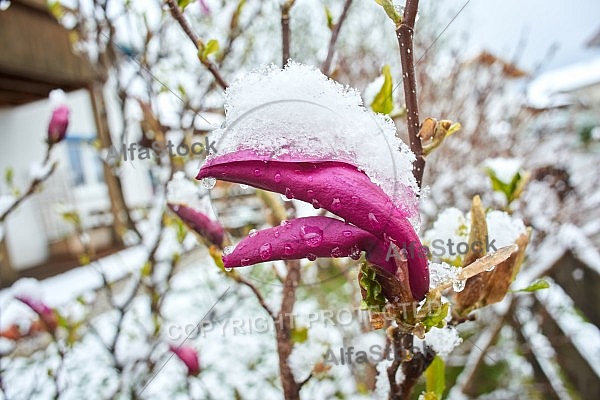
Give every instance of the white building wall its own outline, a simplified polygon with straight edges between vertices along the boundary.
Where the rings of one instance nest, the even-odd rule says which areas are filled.
[[[59,161],[58,169],[43,187],[43,192],[32,196],[24,202],[5,221],[5,236],[11,264],[18,271],[43,263],[48,257],[48,242],[59,239],[72,232],[72,228],[61,219],[59,209],[61,205],[75,208],[83,218],[95,210],[110,210],[110,201],[106,185],[93,179],[84,185],[76,187],[72,186],[67,144],[62,142],[54,146],[51,159]],[[14,170],[14,184],[24,191],[32,180],[31,170],[40,164],[45,154],[47,125],[52,112],[48,99],[17,107],[0,109],[0,172],[3,176],[6,169],[10,167]],[[96,127],[89,93],[84,89],[67,94],[67,103],[71,110],[69,127],[67,134],[93,139],[96,135]],[[135,165],[124,167],[122,176],[124,193],[129,206],[146,206],[152,201],[152,190],[147,167],[143,162],[136,160]],[[106,99],[111,129],[117,129],[119,123],[118,108],[113,97],[107,95]],[[94,177],[93,160],[96,152],[92,148],[82,150],[85,177]],[[10,195],[3,178],[0,184],[0,196]]]

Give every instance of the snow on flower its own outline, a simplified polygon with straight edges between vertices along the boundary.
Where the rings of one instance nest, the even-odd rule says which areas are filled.
[[[347,237],[340,222],[324,217],[295,221],[284,236],[277,227],[262,233],[260,239],[248,238],[231,252],[225,252],[224,265],[230,268],[268,260],[325,256],[344,257],[367,249],[367,257],[377,267],[401,281],[405,280],[395,263],[381,254],[393,244],[406,249],[410,243],[421,244],[410,219],[418,219],[415,182],[411,172],[413,156],[405,145],[394,136],[395,129],[390,121],[370,113],[363,107],[359,94],[330,80],[312,68],[294,64],[284,70],[274,69],[251,74],[227,90],[226,127],[217,132],[217,144],[220,154],[209,158],[199,171],[197,179],[210,180],[214,178],[256,187],[310,203],[316,208],[324,208],[354,225]],[[430,287],[426,258],[418,255],[408,258],[409,283],[413,296],[421,300]],[[388,155],[380,157],[382,147]],[[379,239],[368,238],[368,233]]]

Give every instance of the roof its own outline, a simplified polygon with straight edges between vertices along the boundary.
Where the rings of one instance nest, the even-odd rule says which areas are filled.
[[[61,26],[48,11],[43,0],[14,0],[7,10],[0,12],[0,36],[2,40],[2,50],[0,54],[0,106],[23,104],[47,97],[52,89],[61,88],[68,91],[84,87],[97,78],[92,66],[87,60],[73,53],[68,31]]]

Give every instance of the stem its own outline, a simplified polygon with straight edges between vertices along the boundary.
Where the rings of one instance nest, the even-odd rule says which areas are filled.
[[[291,320],[294,305],[296,298],[296,288],[300,278],[300,264],[299,260],[290,260],[286,262],[288,268],[288,272],[284,284],[281,308],[275,325],[276,331],[277,345],[279,357],[279,366],[284,395],[285,400],[299,400],[301,386],[295,379],[292,371],[288,363],[288,359],[293,349],[293,344],[291,340],[291,331],[293,328],[293,320]]]
[[[334,27],[329,44],[328,51],[326,58],[322,66],[321,70],[324,75],[329,75],[334,53],[335,47],[342,25],[346,18],[349,9],[352,2],[352,0],[346,0],[341,14],[338,23]]]
[[[166,0],[166,4],[168,5],[173,18],[177,21],[184,32],[190,39],[193,43],[197,50],[199,50],[199,44],[200,42],[197,36],[192,30],[189,24],[183,15],[179,7],[174,0]],[[207,59],[200,59],[201,62],[208,70],[213,76],[221,88],[225,89],[229,86],[221,75],[216,65]]]
[[[295,0],[287,0],[281,7],[281,17],[282,39],[282,66],[286,66],[290,58],[290,40],[291,42],[290,27],[289,16],[290,10],[293,5]]]
[[[396,32],[400,49],[400,53],[403,76],[403,83],[405,99],[407,111],[407,125],[410,147],[416,158],[413,164],[413,174],[420,188],[421,187],[425,164],[425,160],[423,156],[422,144],[418,134],[420,125],[417,96],[417,92],[413,54],[414,56],[413,44],[414,26],[418,9],[419,0],[407,0],[402,21]]]
[[[26,192],[18,198],[17,198],[13,204],[0,215],[0,223],[4,222],[4,221],[8,216],[11,213],[25,200],[29,197],[35,192],[39,185],[46,181],[52,174],[55,170],[57,166],[57,162],[54,162],[46,173],[42,176],[34,179],[30,184]],[[50,155],[50,151],[52,147],[52,144],[48,144],[47,151],[44,159],[43,166],[47,165]]]

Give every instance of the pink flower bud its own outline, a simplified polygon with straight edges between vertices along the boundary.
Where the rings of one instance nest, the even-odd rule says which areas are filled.
[[[58,143],[63,140],[66,134],[67,129],[69,122],[69,108],[65,105],[60,105],[53,111],[48,127],[48,141],[50,144],[54,144]]]
[[[172,352],[185,364],[188,370],[188,376],[197,376],[200,372],[199,358],[196,349],[190,346],[182,346],[178,347],[171,345],[169,347]]]
[[[53,309],[41,301],[39,300],[24,296],[16,296],[16,299],[20,301],[26,305],[34,311],[38,315],[41,320],[46,326],[49,333],[54,333],[58,325],[57,317]]]

